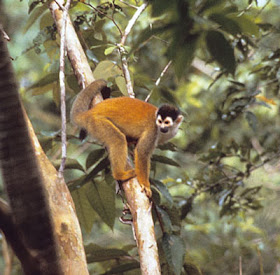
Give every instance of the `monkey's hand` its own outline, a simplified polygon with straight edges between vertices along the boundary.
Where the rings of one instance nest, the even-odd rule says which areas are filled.
[[[113,172],[113,177],[118,181],[124,182],[129,180],[137,176],[136,175],[136,174],[134,169],[130,169],[132,170],[122,171],[123,172],[118,171],[117,173],[115,172]]]

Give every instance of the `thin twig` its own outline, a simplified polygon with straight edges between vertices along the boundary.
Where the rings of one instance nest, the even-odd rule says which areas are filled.
[[[122,45],[118,45],[119,47],[119,52],[121,57],[122,69],[126,83],[127,90],[129,97],[134,98],[135,98],[135,94],[134,93],[131,79],[128,67],[128,63],[127,61],[126,54],[127,54],[125,49]]]
[[[61,163],[59,169],[59,177],[62,177],[63,175],[64,170],[66,161],[67,153],[67,149],[66,144],[67,140],[66,131],[66,105],[65,100],[66,102],[65,89],[65,56],[66,52],[65,47],[66,32],[66,28],[68,12],[71,2],[71,0],[67,0],[67,1],[64,7],[62,8],[63,12],[63,23],[61,31],[60,52],[60,66],[59,77],[60,89],[61,111],[61,140],[62,144],[61,149],[62,149],[61,158]]]
[[[144,2],[137,10],[134,14],[132,18],[130,19],[128,24],[125,30],[121,40],[121,44],[124,45],[125,45],[126,40],[128,36],[131,31],[137,20],[141,14],[146,8],[148,6],[148,2]]]
[[[122,38],[123,35],[122,32],[120,28],[116,22],[113,16],[111,17],[107,15],[107,14],[100,10],[95,7],[89,3],[83,3],[86,5],[92,8],[93,10],[109,19],[110,20],[111,20],[118,30]]]
[[[172,62],[171,60],[170,60],[161,73],[155,84],[157,86],[158,86],[162,78],[165,74],[170,66]]]
[[[122,67],[127,88],[127,91],[129,96],[134,98],[135,96],[133,89],[132,83],[128,67],[128,65],[125,48],[124,48],[126,40],[137,20],[141,14],[146,8],[148,6],[148,2],[145,2],[140,6],[129,21],[127,26],[122,36],[121,41],[119,45],[119,52],[121,57]]]
[[[162,78],[165,74],[172,63],[172,61],[170,60],[165,67],[156,81],[155,84],[156,88],[158,86]],[[148,95],[145,100],[145,102],[149,102],[148,101],[152,94],[154,90],[153,88],[150,93]]]

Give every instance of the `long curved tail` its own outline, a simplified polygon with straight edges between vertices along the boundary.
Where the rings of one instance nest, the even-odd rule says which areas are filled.
[[[102,89],[103,90],[107,89],[107,83],[105,80],[101,79],[99,80],[94,81],[80,92],[73,103],[70,114],[71,123],[72,123],[79,126],[79,125],[77,121],[77,116],[82,113],[88,111],[91,107],[92,101],[96,94],[100,92],[102,93]]]

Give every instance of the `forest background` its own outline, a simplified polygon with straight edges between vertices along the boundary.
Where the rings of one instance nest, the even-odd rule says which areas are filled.
[[[129,36],[127,42],[128,61],[136,96],[143,100],[152,91],[149,101],[156,105],[166,101],[175,104],[183,111],[185,120],[178,134],[171,144],[154,152],[152,168],[153,189],[161,214],[165,232],[174,237],[175,249],[166,249],[162,229],[157,221],[156,235],[161,239],[162,249],[167,259],[183,258],[182,262],[173,262],[175,270],[184,265],[184,271],[193,269],[194,274],[248,274],[280,274],[279,194],[280,190],[279,157],[279,143],[280,123],[279,118],[280,52],[279,19],[280,1],[216,1],[204,0],[179,1],[153,1],[141,15]],[[6,15],[0,14],[5,30],[11,39],[8,45],[18,80],[22,100],[45,152],[55,165],[59,165],[61,151],[58,71],[59,67],[59,51],[58,36],[50,14],[41,1],[26,1],[6,0],[1,4]],[[134,242],[130,227],[118,222],[123,206],[121,197],[115,195],[114,184],[107,167],[101,166],[106,154],[102,148],[88,140],[82,144],[75,136],[78,132],[68,123],[68,157],[65,178],[72,193],[87,247],[93,244],[104,249],[117,248],[135,254]],[[84,47],[96,78],[106,78],[116,91],[113,96],[127,93],[121,71],[117,45],[120,40],[119,30],[123,30],[135,10],[132,5],[140,6],[142,1],[72,1],[71,17]],[[79,88],[70,66],[66,62],[67,98],[67,109],[70,110],[73,99]],[[91,172],[102,193],[107,195],[97,199],[88,183],[80,185],[82,177]],[[115,265],[112,261],[91,262],[88,258],[89,269],[100,275]],[[16,260],[13,274],[20,274]],[[1,183],[0,196],[5,198],[4,188]],[[0,268],[6,264],[1,256]],[[160,83],[155,85],[161,74]],[[101,164],[96,170],[96,163]]]

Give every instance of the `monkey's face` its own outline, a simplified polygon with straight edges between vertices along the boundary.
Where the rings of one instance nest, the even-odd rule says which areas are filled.
[[[183,119],[183,116],[178,112],[176,112],[176,114],[171,116],[163,114],[159,114],[163,112],[161,111],[163,110],[159,109],[156,119],[156,124],[159,130],[158,144],[162,144],[169,140],[170,139],[175,136]]]
[[[172,118],[168,116],[163,119],[161,115],[158,115],[156,121],[156,123],[161,133],[168,133],[168,132],[173,125],[174,123]]]

